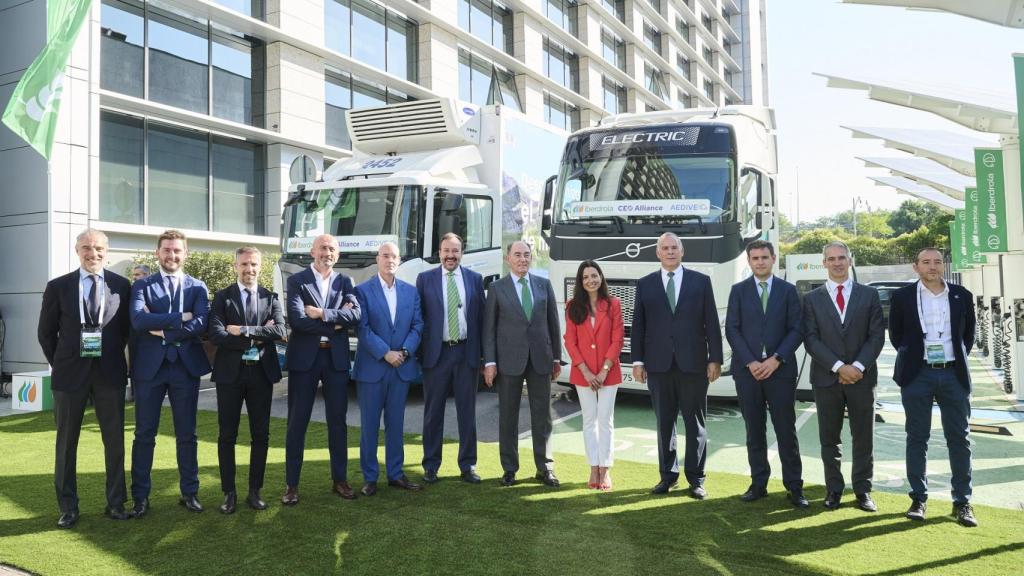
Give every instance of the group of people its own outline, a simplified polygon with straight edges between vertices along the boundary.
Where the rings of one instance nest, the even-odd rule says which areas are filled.
[[[211,378],[216,384],[219,429],[218,457],[225,515],[237,510],[235,447],[244,403],[252,440],[245,504],[258,511],[268,507],[261,495],[266,467],[273,385],[282,378],[276,343],[287,339],[288,401],[283,506],[297,506],[306,435],[318,386],[324,399],[332,491],[347,501],[358,497],[348,478],[347,415],[350,378],[355,380],[360,416],[361,496],[372,497],[379,490],[378,433],[383,419],[387,486],[408,491],[422,490],[404,472],[403,417],[410,383],[423,378],[423,483],[439,482],[446,398],[454,395],[459,441],[457,460],[461,481],[478,484],[475,409],[478,377],[498,391],[501,486],[514,486],[519,469],[519,412],[525,383],[537,480],[550,487],[559,487],[552,454],[551,385],[561,373],[563,336],[555,292],[547,278],[531,273],[532,250],[524,241],[511,242],[504,250],[509,273],[485,289],[481,275],[462,265],[462,239],[450,232],[441,238],[438,267],[419,274],[415,286],[398,279],[399,246],[387,241],[377,250],[377,274],[357,286],[334,268],[340,253],[335,236],[314,238],[309,268],[288,277],[286,302],[257,283],[263,260],[257,247],[238,248],[234,263],[237,282],[215,294],[211,307],[205,283],[182,272],[189,250],[183,233],[168,229],[157,239],[157,272],[131,282],[104,267],[109,242],[103,233],[89,228],[76,239],[81,268],[47,283],[39,322],[38,339],[50,364],[57,430],[55,480],[62,529],[75,525],[79,517],[76,477],[77,444],[87,400],[94,404],[105,449],[107,516],[113,519],[142,518],[149,512],[153,455],[163,401],[169,397],[175,433],[181,506],[200,513],[196,420],[200,378],[212,371],[200,340],[205,334],[217,348]],[[874,390],[885,330],[877,291],[851,280],[849,248],[837,241],[825,246],[823,258],[830,279],[800,300],[794,286],[773,275],[774,246],[755,240],[745,248],[752,276],[732,287],[724,329],[732,350],[731,370],[746,427],[751,483],[742,501],[765,498],[770,471],[765,428],[770,414],[789,498],[796,507],[807,507],[795,418],[796,351],[802,342],[809,354],[827,491],[824,507],[838,509],[846,483],[840,470],[844,413],[848,414],[853,441],[853,489],[859,509],[876,511],[871,495]],[[721,374],[724,346],[710,277],[681,265],[684,245],[674,233],[661,235],[655,249],[662,268],[636,281],[629,350],[633,378],[649,388],[657,426],[659,478],[651,493],[664,495],[679,484],[676,423],[681,414],[686,433],[683,472],[691,497],[706,499],[707,390]],[[954,513],[962,525],[973,526],[968,429],[970,381],[965,358],[973,345],[975,317],[970,292],[942,280],[942,252],[925,248],[913,265],[922,280],[893,295],[889,336],[898,353],[896,375],[907,416],[907,472],[912,491],[909,519],[924,520],[928,493],[925,469],[932,401],[939,403],[953,471]],[[622,303],[612,295],[599,263],[582,261],[566,306],[564,343],[581,407],[590,489],[612,490],[615,391],[621,382],[624,333]],[[124,409],[129,366],[124,352],[129,343],[136,421],[131,464],[132,508],[128,510],[124,460]],[[350,362],[350,331],[358,340],[354,362]]]

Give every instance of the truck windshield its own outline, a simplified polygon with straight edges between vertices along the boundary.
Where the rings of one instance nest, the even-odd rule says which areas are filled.
[[[291,199],[286,206],[284,217],[285,228],[282,237],[282,250],[283,254],[308,255],[314,239],[321,234],[332,234],[338,238],[342,260],[348,255],[374,255],[382,242],[390,240],[398,244],[403,260],[418,256],[420,244],[420,218],[422,186],[379,186],[377,187],[342,188],[314,191]]]

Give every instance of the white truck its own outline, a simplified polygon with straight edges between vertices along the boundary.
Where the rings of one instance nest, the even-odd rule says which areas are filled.
[[[449,231],[458,233],[464,240],[464,265],[484,275],[485,285],[499,277],[503,269],[503,246],[514,239],[525,239],[536,247],[535,262],[539,271],[547,268],[548,254],[539,229],[544,178],[556,171],[567,133],[531,120],[516,111],[496,105],[482,107],[449,99],[432,99],[350,110],[346,119],[355,154],[327,168],[321,180],[292,186],[282,219],[280,272],[275,282],[282,293],[288,277],[311,264],[310,250],[314,237],[326,233],[337,236],[341,253],[336,268],[351,276],[356,284],[376,274],[375,254],[380,243],[391,239],[399,245],[402,260],[397,277],[413,284],[418,273],[438,264],[439,238]]]

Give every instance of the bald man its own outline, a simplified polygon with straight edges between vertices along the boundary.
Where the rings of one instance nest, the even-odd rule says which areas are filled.
[[[355,499],[355,493],[347,481],[347,436],[346,417],[348,401],[349,367],[349,329],[358,326],[361,310],[354,294],[352,279],[334,270],[339,254],[338,242],[334,236],[327,234],[316,237],[311,252],[313,262],[309,268],[289,277],[287,284],[287,312],[290,331],[287,354],[289,371],[288,390],[288,417],[286,437],[286,489],[281,503],[290,507],[299,503],[298,488],[303,461],[305,436],[316,395],[317,386],[322,383],[327,425],[333,492],[345,500]]]

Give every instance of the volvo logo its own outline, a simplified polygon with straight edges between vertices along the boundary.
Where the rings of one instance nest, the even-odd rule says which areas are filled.
[[[625,251],[625,255],[630,258],[636,258],[640,255],[641,249],[640,243],[635,242],[627,245]]]

